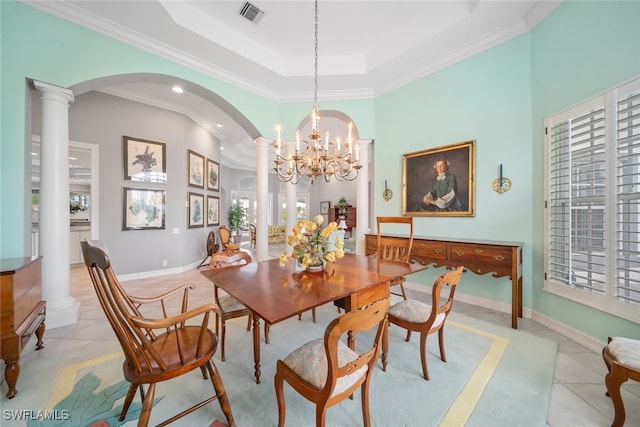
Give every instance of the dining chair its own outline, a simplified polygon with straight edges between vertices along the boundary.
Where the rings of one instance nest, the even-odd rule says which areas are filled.
[[[214,281],[214,294],[215,302],[220,309],[220,313],[216,313],[215,320],[215,327],[216,333],[221,337],[221,360],[225,362],[226,320],[247,316],[247,331],[251,329],[252,312],[235,298],[227,294],[220,295],[219,289]],[[252,262],[251,256],[247,252],[241,251],[224,251],[216,253],[212,256],[209,266],[211,270],[226,268],[239,268]],[[222,327],[220,335],[220,323]]]
[[[352,395],[357,388],[361,387],[361,403],[365,427],[370,427],[369,394],[370,380],[380,352],[380,342],[387,323],[386,318],[389,306],[389,298],[384,298],[360,309],[340,315],[327,326],[323,339],[317,339],[304,344],[276,363],[276,372],[274,380],[278,407],[278,426],[283,427],[285,423],[286,411],[284,396],[284,381],[309,401],[316,404],[316,427],[324,426],[328,408]],[[354,351],[341,341],[341,337],[350,331],[356,333],[372,329],[377,326],[376,333],[369,345],[364,337],[358,340],[358,352]]]
[[[620,389],[623,383],[630,379],[640,382],[640,340],[621,337],[608,337],[608,343],[603,349],[602,353],[608,372],[605,376],[605,383],[607,390],[606,395],[611,397],[614,407],[614,419],[610,427],[623,427],[626,416]]]
[[[217,399],[229,426],[235,426],[230,404],[220,375],[212,359],[217,347],[217,336],[208,327],[210,313],[218,311],[216,304],[207,304],[188,310],[188,291],[194,288],[194,284],[186,284],[156,296],[137,297],[128,294],[121,285],[111,266],[106,247],[101,241],[83,240],[81,246],[84,260],[100,304],[122,348],[125,359],[123,366],[124,377],[130,384],[119,419],[123,421],[138,389],[141,393],[142,407],[137,426],[147,426],[150,418],[157,383],[175,378],[200,367],[204,379],[210,378],[214,391],[213,395],[170,418],[159,425],[166,425]],[[182,304],[172,311],[171,300],[177,301],[181,294]],[[144,314],[147,312],[160,314],[153,317]],[[200,318],[200,325],[193,322]]]
[[[403,300],[393,305],[389,310],[389,325],[394,324],[407,330],[406,341],[410,341],[412,331],[420,332],[420,354],[424,379],[429,380],[427,365],[427,339],[430,334],[438,332],[440,355],[442,361],[446,362],[444,339],[444,326],[453,304],[456,287],[465,267],[460,266],[454,270],[446,273],[438,277],[433,284],[431,296],[431,305],[412,299]],[[445,300],[441,298],[442,291],[448,286],[448,296]],[[383,345],[383,352],[387,354],[388,338]],[[386,370],[386,359],[383,364],[383,370]]]
[[[257,232],[256,227],[254,224],[249,224],[250,234],[250,248],[255,249],[256,247]]]
[[[221,247],[223,251],[240,250],[240,244],[231,241],[231,232],[228,227],[224,226],[220,226],[218,230],[219,234]]]
[[[379,216],[377,219],[377,238],[376,251],[371,255],[383,259],[408,263],[410,254],[413,244],[413,217],[383,217]],[[397,232],[399,228],[404,229],[408,229],[408,239],[401,239],[385,236],[382,230],[384,224],[392,224],[395,228],[391,231]],[[394,293],[394,295],[401,295],[406,301],[407,297],[404,285],[406,280],[404,276],[399,276],[391,279],[390,287],[399,286],[401,293],[399,294]]]

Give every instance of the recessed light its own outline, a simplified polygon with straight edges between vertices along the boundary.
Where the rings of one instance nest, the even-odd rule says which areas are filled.
[[[183,89],[179,86],[175,86],[171,89],[175,92],[178,93],[183,93]]]
[[[215,125],[219,128],[222,128],[224,125],[222,123],[218,123]]]
[[[224,151],[224,147],[222,145],[220,148],[221,151]]]

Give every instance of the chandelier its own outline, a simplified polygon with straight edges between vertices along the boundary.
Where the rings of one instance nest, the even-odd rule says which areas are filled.
[[[274,161],[276,174],[279,181],[297,184],[302,176],[307,176],[310,184],[323,177],[326,182],[330,182],[332,175],[339,181],[352,181],[356,179],[359,171],[362,167],[359,163],[359,148],[356,141],[355,145],[352,140],[352,123],[349,123],[348,137],[343,146],[339,137],[334,140],[330,140],[328,130],[323,140],[319,127],[320,120],[318,99],[318,1],[315,0],[315,48],[314,99],[311,117],[312,130],[308,140],[300,140],[300,131],[296,130],[296,141],[292,153],[283,146],[281,140],[281,130],[279,124],[277,128],[277,138],[274,144],[276,157]],[[301,151],[301,143],[305,145]]]

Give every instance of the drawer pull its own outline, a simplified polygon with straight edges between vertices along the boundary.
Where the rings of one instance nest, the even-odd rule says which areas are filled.
[[[477,254],[482,254],[483,252],[483,250],[481,249],[476,249],[475,252]]]
[[[439,254],[441,254],[443,252],[442,249],[434,249],[434,253]]]
[[[505,257],[501,255],[496,255],[495,258],[498,261],[504,261]]]
[[[461,257],[462,255],[463,257],[464,253],[463,251],[458,251],[457,250],[456,255]]]

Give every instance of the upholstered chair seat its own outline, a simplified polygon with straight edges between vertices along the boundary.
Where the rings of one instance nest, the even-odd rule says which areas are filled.
[[[640,382],[640,340],[622,337],[608,337],[608,343],[603,349],[602,353],[605,364],[609,372],[605,377],[605,383],[607,390],[607,395],[611,397],[614,407],[614,419],[611,425],[613,427],[622,427],[625,421],[626,415],[621,393],[621,385],[630,379]]]
[[[295,350],[283,359],[284,364],[285,364],[305,381],[319,389],[324,387],[327,379],[328,369],[328,363],[323,339],[317,339],[307,343]],[[331,395],[339,394],[353,386],[361,377],[365,375],[368,369],[368,365],[364,365],[351,374],[337,379],[336,386]],[[357,359],[360,356],[343,343],[339,341],[337,352],[339,366],[344,366]]]

